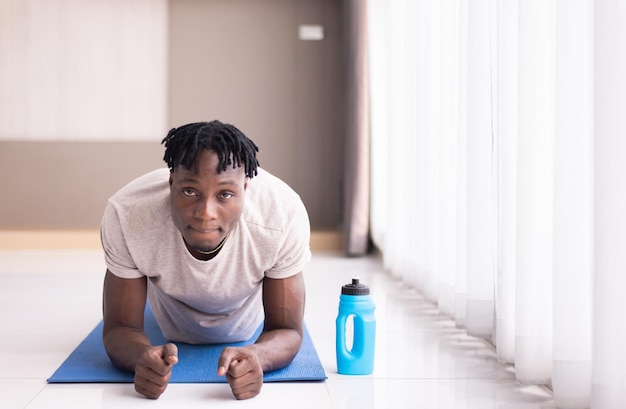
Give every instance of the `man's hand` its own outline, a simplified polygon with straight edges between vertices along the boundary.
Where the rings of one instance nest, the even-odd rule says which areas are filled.
[[[173,367],[178,361],[178,350],[175,344],[170,344],[161,345],[148,348],[141,356],[135,368],[135,390],[150,399],[157,399],[165,390],[171,377]]]
[[[223,376],[225,375],[234,396],[239,400],[248,399],[254,397],[260,393],[263,382],[263,372],[261,364],[258,357],[251,347],[227,347],[222,350],[218,363],[218,375]]]

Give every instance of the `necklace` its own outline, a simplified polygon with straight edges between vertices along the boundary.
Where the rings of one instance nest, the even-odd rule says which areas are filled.
[[[198,252],[203,255],[212,255],[218,252],[223,246],[227,240],[229,236],[229,234],[226,235],[226,236],[215,249],[208,251],[203,251],[198,249],[194,249]]]

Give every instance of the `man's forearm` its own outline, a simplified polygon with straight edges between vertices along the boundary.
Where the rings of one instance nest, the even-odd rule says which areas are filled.
[[[134,372],[135,368],[140,357],[146,349],[151,348],[151,343],[143,331],[128,327],[119,327],[111,329],[103,336],[103,340],[106,351],[113,364],[119,369],[130,372]]]
[[[289,365],[298,352],[302,343],[302,332],[294,329],[276,329],[265,331],[260,335],[255,344],[251,345],[260,361],[263,371],[266,372],[282,368]]]

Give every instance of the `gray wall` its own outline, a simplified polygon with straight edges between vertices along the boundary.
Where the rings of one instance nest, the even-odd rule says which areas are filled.
[[[235,124],[260,146],[260,165],[281,177],[300,193],[308,209],[313,230],[339,229],[341,223],[342,161],[340,70],[340,2],[334,0],[176,0],[170,3],[169,110],[168,124],[172,127],[195,121],[216,119]],[[131,179],[154,168],[164,166],[162,160],[163,150],[158,140],[153,142],[0,142],[1,197],[0,202],[0,229],[54,229],[97,228],[108,197]],[[321,41],[301,41],[297,36],[299,24],[321,24],[326,37]]]

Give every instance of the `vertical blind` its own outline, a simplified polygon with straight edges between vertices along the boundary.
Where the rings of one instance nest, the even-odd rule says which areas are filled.
[[[441,0],[368,0],[368,17],[371,111],[371,237],[382,253],[386,270],[420,290],[469,334],[492,340],[501,361],[513,363],[520,383],[551,385],[558,408],[619,408],[626,402],[626,280],[626,80],[626,7],[618,0]]]
[[[167,102],[167,19],[168,2],[164,0],[1,0],[0,5],[0,107],[0,140],[150,140],[163,134],[166,128]]]

